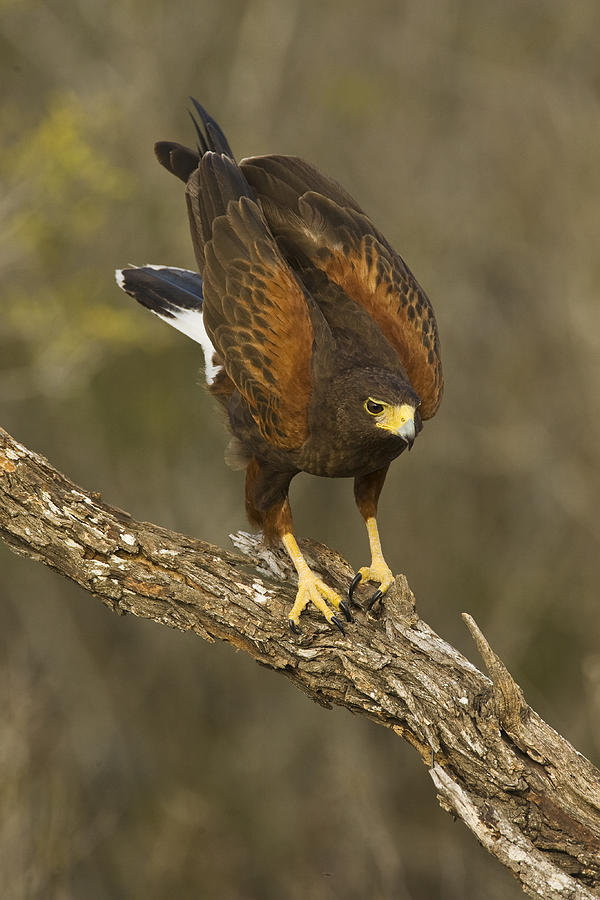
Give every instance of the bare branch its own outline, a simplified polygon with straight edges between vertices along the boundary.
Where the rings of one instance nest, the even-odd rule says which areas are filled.
[[[77,583],[119,613],[131,613],[212,639],[224,639],[269,667],[280,670],[321,705],[342,705],[394,730],[414,746],[429,769],[442,807],[460,817],[486,848],[518,878],[527,894],[545,898],[591,898],[600,896],[600,773],[528,706],[519,687],[469,616],[464,617],[491,677],[491,681],[435,633],[417,615],[412,594],[403,575],[398,577],[377,617],[358,612],[346,638],[315,617],[304,616],[302,636],[290,635],[285,614],[295,595],[293,571],[284,555],[264,549],[256,536],[243,533],[233,536],[237,554],[132,518],[70,482],[41,457],[23,447],[0,429],[0,536],[18,553],[39,560]],[[340,592],[346,589],[352,574],[347,563],[328,548],[308,541],[303,546],[313,564]]]

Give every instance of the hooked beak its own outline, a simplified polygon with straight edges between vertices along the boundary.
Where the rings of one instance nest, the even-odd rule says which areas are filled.
[[[410,418],[397,430],[397,434],[407,443],[409,451],[411,450],[416,436],[416,432],[414,418]]]
[[[402,438],[408,446],[409,450],[412,448],[416,435],[416,428],[414,418],[416,412],[415,407],[409,404],[403,404],[399,406],[390,407],[377,423],[378,427],[385,429]]]

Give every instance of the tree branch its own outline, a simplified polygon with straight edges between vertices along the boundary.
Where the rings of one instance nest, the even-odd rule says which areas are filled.
[[[489,679],[430,629],[417,615],[413,596],[403,575],[397,578],[377,617],[359,612],[345,639],[316,617],[303,616],[301,637],[290,634],[285,615],[295,596],[294,571],[284,555],[264,548],[256,536],[242,533],[233,536],[237,554],[132,518],[70,482],[40,456],[24,448],[0,428],[0,535],[15,552],[40,561],[71,579],[119,613],[130,613],[184,630],[191,630],[208,640],[221,639],[250,654],[256,661],[282,672],[321,705],[338,704],[390,728],[413,745],[429,769],[442,807],[462,819],[484,846],[518,878],[528,895],[546,898],[600,898],[600,773],[527,705],[522,692],[469,616],[464,616],[489,674]],[[342,593],[353,575],[348,564],[331,550],[311,541],[302,545],[313,565]]]

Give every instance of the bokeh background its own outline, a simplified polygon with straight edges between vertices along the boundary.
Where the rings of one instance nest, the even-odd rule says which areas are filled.
[[[281,151],[304,156],[344,183],[400,251],[433,299],[441,332],[447,387],[443,405],[410,455],[393,466],[381,503],[381,525],[388,562],[407,574],[423,618],[477,662],[458,614],[471,611],[540,713],[594,761],[600,757],[600,610],[598,605],[600,390],[600,7],[596,0],[484,3],[475,0],[335,2],[331,0],[121,0],[2,0],[0,7],[1,202],[0,423],[80,483],[135,515],[227,546],[229,533],[243,527],[242,478],[221,461],[227,438],[221,417],[198,383],[200,349],[135,306],[113,284],[113,268],[131,262],[193,266],[182,187],[154,162],[155,139],[193,140],[186,99],[192,93],[219,119],[239,156]],[[414,752],[390,733],[340,710],[326,711],[240,654],[132,617],[120,618],[55,574],[0,547],[0,878],[3,898],[298,900],[521,897],[518,886],[463,828],[438,808],[429,776]],[[303,478],[294,482],[292,498],[298,532],[331,544],[358,566],[366,561],[366,540],[348,482]]]

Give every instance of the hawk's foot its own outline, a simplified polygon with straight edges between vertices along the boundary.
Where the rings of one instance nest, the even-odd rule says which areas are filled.
[[[371,566],[359,568],[349,588],[349,602],[355,602],[353,598],[354,590],[361,581],[370,581],[379,582],[379,586],[367,603],[367,608],[370,610],[378,600],[382,597],[392,584],[394,580],[393,574],[386,562],[383,555],[375,516],[369,516],[365,521],[367,529],[371,553]]]
[[[355,602],[353,596],[355,588],[363,581],[368,581],[379,582],[379,586],[367,602],[367,608],[370,610],[375,604],[385,593],[393,583],[394,577],[392,572],[381,555],[379,559],[373,559],[371,566],[360,568],[353,580],[349,589],[349,598],[350,602]]]
[[[299,575],[297,597],[288,615],[290,627],[294,632],[298,634],[300,615],[310,602],[318,609],[330,625],[335,625],[345,635],[344,625],[335,612],[341,612],[347,621],[351,621],[351,616],[347,605],[337,593],[309,570]]]
[[[353,621],[349,609],[345,601],[310,569],[299,548],[293,534],[289,532],[282,536],[283,543],[293,562],[298,573],[298,590],[294,604],[288,616],[290,627],[293,632],[298,633],[300,616],[310,602],[319,610],[330,625],[334,625],[345,635],[345,631],[341,620],[336,613],[341,612],[347,621]]]

